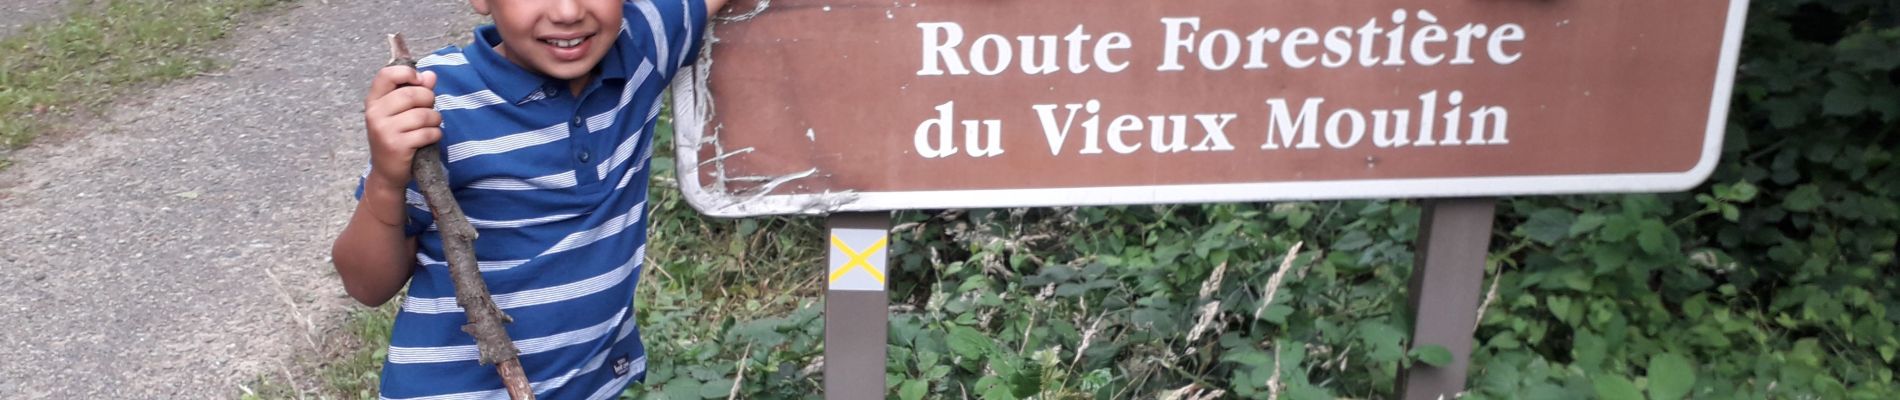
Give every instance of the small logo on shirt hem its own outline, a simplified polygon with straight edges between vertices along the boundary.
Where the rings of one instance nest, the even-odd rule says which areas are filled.
[[[617,377],[623,377],[630,372],[630,360],[624,355],[617,358],[613,361],[613,371]]]

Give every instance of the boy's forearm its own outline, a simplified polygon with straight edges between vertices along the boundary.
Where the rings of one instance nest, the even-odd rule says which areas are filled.
[[[350,295],[363,304],[373,306],[380,305],[394,296],[408,279],[414,264],[415,240],[404,235],[402,222],[406,220],[403,199],[404,189],[366,183],[363,196],[349,222],[334,244],[332,254],[336,269]]]

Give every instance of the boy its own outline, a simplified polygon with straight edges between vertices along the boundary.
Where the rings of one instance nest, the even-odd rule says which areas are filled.
[[[726,2],[718,0],[468,0],[476,12],[493,18],[494,25],[476,28],[474,42],[465,48],[447,47],[419,60],[416,70],[399,67],[383,68],[374,77],[364,107],[372,163],[356,191],[360,203],[333,247],[333,261],[349,295],[368,306],[388,302],[408,281],[409,291],[395,324],[380,387],[384,398],[505,398],[494,368],[478,365],[473,338],[459,329],[467,320],[458,306],[431,215],[411,183],[410,163],[415,149],[440,140],[455,196],[481,235],[475,243],[480,269],[498,306],[515,319],[508,327],[537,396],[546,399],[596,399],[616,396],[632,381],[644,377],[646,359],[631,307],[644,254],[647,168],[661,93],[677,71],[694,60],[708,15]]]

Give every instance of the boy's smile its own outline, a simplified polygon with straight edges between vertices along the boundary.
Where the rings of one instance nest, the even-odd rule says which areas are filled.
[[[622,21],[622,0],[468,0],[477,13],[492,17],[503,40],[495,49],[506,58],[527,69],[553,78],[567,81],[576,96],[585,85],[590,73],[613,45]]]
[[[581,61],[587,54],[589,39],[595,34],[569,34],[567,35],[553,35],[548,37],[540,38],[540,41],[550,47],[549,51],[556,60],[567,62]]]

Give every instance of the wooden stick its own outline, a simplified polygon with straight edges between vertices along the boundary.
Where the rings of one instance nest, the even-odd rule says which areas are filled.
[[[472,242],[479,236],[452,195],[439,145],[433,144],[417,149],[412,162],[412,174],[432,213],[442,239],[445,256],[455,288],[457,303],[465,312],[469,322],[461,328],[476,339],[481,364],[495,366],[511,398],[517,400],[533,400],[535,396],[518,358],[518,351],[503,325],[513,321],[494,302],[479,271]],[[416,62],[399,33],[387,36],[392,58],[388,65],[416,66]]]

